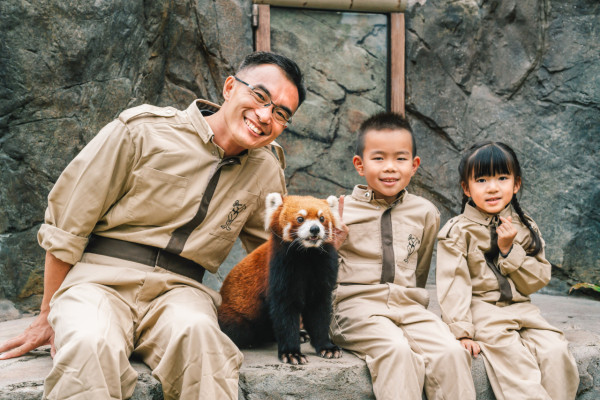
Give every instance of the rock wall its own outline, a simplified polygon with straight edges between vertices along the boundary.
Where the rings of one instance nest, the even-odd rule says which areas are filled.
[[[459,211],[460,194],[456,169],[461,151],[478,139],[504,140],[516,149],[524,170],[523,206],[540,226],[546,241],[548,259],[562,268],[554,273],[571,283],[600,280],[600,200],[598,152],[600,148],[600,4],[594,0],[419,1],[406,14],[406,84],[407,114],[415,129],[422,165],[409,189],[430,199],[441,209],[444,221]],[[12,299],[22,311],[35,308],[41,299],[44,257],[35,236],[43,217],[47,194],[63,168],[96,132],[124,109],[143,103],[186,107],[195,96],[220,102],[222,83],[252,48],[251,5],[250,0],[174,0],[40,1],[4,0],[0,5],[0,298]],[[344,194],[361,181],[351,166],[355,130],[363,118],[386,107],[387,39],[386,16],[380,15],[272,9],[272,49],[295,58],[305,71],[309,91],[307,100],[280,141],[286,149],[289,167],[286,171],[290,193]]]
[[[36,234],[44,215],[47,194],[65,166],[101,128],[126,108],[145,103],[186,107],[196,96],[220,101],[223,82],[235,69],[244,56],[252,50],[251,3],[243,0],[199,0],[192,2],[181,0],[107,0],[99,2],[88,0],[41,0],[34,2],[19,0],[4,0],[0,5],[0,296],[14,301],[23,309],[37,308],[41,299],[44,253],[37,243]]]

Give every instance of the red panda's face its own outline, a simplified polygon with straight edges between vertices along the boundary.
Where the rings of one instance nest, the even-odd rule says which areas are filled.
[[[287,242],[296,242],[304,247],[319,247],[324,243],[333,241],[333,228],[339,226],[339,216],[337,219],[337,199],[332,196],[326,201],[309,196],[287,196],[283,198],[277,194],[270,194],[267,198],[267,219],[268,227],[277,235]]]

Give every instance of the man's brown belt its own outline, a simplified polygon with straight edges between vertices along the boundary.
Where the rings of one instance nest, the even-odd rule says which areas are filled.
[[[151,266],[157,266],[178,274],[194,279],[199,282],[202,282],[205,270],[202,266],[190,260],[155,247],[116,239],[103,237],[95,235],[91,235],[87,246],[85,252],[108,256],[118,258]]]

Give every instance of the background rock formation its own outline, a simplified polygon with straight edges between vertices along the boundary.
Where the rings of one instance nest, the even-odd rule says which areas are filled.
[[[491,139],[509,142],[519,154],[525,176],[522,204],[539,225],[546,241],[548,258],[561,268],[554,273],[570,283],[589,280],[598,284],[600,277],[600,162],[600,4],[594,0],[517,0],[494,1],[472,0],[438,1],[419,1],[406,14],[406,51],[407,113],[417,136],[422,165],[409,189],[430,199],[441,209],[443,222],[459,211],[460,201],[456,169],[461,151],[477,140]],[[0,3],[0,298],[10,299],[22,310],[37,308],[41,298],[44,254],[36,242],[36,233],[43,218],[47,194],[63,168],[96,132],[126,108],[144,103],[185,107],[197,96],[220,103],[222,83],[252,48],[251,5],[250,0],[171,0],[41,1],[5,0]],[[352,168],[353,133],[363,118],[386,107],[387,19],[380,15],[272,9],[272,48],[297,60],[305,72],[310,94],[281,140],[288,156],[287,176],[289,193],[344,194],[361,181]],[[214,287],[239,254],[235,253],[217,277],[207,278]]]

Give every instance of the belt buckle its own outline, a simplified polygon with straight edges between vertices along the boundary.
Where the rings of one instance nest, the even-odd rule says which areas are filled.
[[[154,267],[158,267],[157,266],[162,268],[160,264],[159,263],[163,250],[159,248],[158,250],[157,248],[156,256],[154,262]]]

